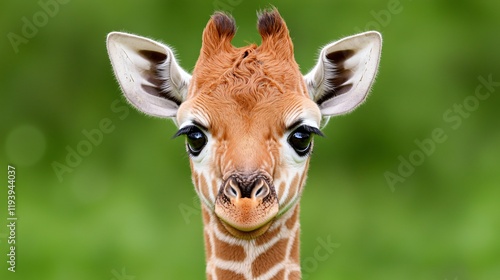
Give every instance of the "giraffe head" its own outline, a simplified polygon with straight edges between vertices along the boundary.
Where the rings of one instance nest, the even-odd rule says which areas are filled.
[[[381,36],[376,32],[368,32],[349,37],[327,45],[321,51],[316,65],[305,77],[301,74],[293,54],[293,46],[286,24],[277,11],[273,10],[259,14],[257,27],[262,39],[262,44],[236,48],[230,43],[237,30],[233,18],[223,13],[214,13],[204,31],[201,51],[192,75],[180,68],[171,49],[167,46],[149,39],[129,34],[115,32],[108,35],[108,50],[116,76],[128,101],[139,110],[149,115],[173,119],[179,129],[175,136],[185,135],[195,189],[205,207],[217,217],[231,234],[239,238],[254,238],[266,232],[270,225],[299,201],[306,177],[314,135],[322,135],[320,129],[329,117],[350,112],[365,100],[377,71],[381,48]]]

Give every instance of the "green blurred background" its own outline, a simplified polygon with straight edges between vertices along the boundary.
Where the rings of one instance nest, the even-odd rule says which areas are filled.
[[[125,31],[162,40],[175,48],[183,68],[192,70],[199,52],[202,29],[215,9],[231,11],[240,27],[233,43],[237,46],[260,41],[256,28],[256,11],[274,4],[286,20],[295,44],[296,58],[304,73],[313,66],[320,47],[333,40],[365,30],[376,29],[383,33],[384,43],[379,75],[368,102],[351,115],[332,119],[325,129],[326,138],[317,139],[306,189],[301,202],[302,241],[301,256],[304,275],[309,279],[416,279],[429,280],[500,279],[500,132],[499,128],[500,80],[500,1],[413,1],[409,0],[345,1],[260,1],[238,0],[198,1],[104,1],[61,0],[21,1],[7,0],[0,3],[0,82],[0,154],[2,187],[0,193],[0,279],[111,280],[204,279],[205,266],[201,216],[190,178],[189,166],[182,139],[171,139],[176,127],[169,121],[145,117],[126,105],[112,73],[105,46],[106,33],[113,31]],[[7,272],[7,164],[15,165],[17,173],[17,273]],[[70,152],[79,148],[86,153],[80,160],[70,156],[73,165],[58,177],[54,169],[54,161],[64,165]],[[340,245],[324,259],[314,255],[321,241],[329,240]],[[90,147],[83,131],[94,132],[104,125],[108,131]],[[496,81],[478,89],[484,100],[474,96],[483,79]],[[430,140],[435,129],[442,130],[441,143]],[[421,151],[415,141],[427,143],[428,155]],[[412,160],[419,166],[399,167],[406,160]],[[388,172],[400,178],[390,183],[386,177]]]

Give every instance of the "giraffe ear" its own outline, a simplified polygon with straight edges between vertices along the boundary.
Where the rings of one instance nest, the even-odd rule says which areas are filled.
[[[115,75],[127,100],[135,107],[146,114],[153,116],[166,118],[169,117],[175,117],[179,106],[186,98],[187,90],[191,76],[178,65],[171,49],[167,46],[149,39],[130,34],[118,32],[113,32],[107,35],[107,46],[108,52]]]
[[[336,42],[329,44],[322,49],[316,66],[304,77],[308,90],[311,99],[317,103],[323,116],[326,117],[345,114],[353,110],[365,100],[368,94],[377,72],[381,53],[382,39],[380,34],[374,31],[370,31],[345,38]]]

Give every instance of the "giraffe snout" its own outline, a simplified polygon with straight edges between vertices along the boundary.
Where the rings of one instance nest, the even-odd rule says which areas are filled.
[[[218,194],[215,205],[215,213],[226,227],[226,229],[234,235],[245,238],[258,236],[267,230],[277,213],[279,208],[277,196],[270,179],[263,175],[246,176],[237,174],[230,176],[222,185]]]

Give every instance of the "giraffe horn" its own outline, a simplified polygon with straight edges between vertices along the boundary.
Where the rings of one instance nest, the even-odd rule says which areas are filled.
[[[203,32],[201,55],[209,57],[222,51],[228,52],[234,48],[231,43],[231,41],[234,36],[236,32],[236,28],[235,21],[233,17],[222,12],[216,12],[211,18],[207,24]]]
[[[289,32],[285,22],[279,13],[277,9],[273,8],[272,10],[265,11],[258,13],[258,25],[257,23],[258,30],[262,38],[262,43],[259,49],[263,52],[267,52],[276,57],[280,57],[283,59],[293,59],[293,44],[289,34]]]

